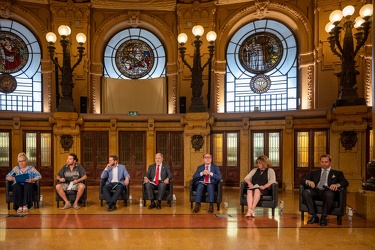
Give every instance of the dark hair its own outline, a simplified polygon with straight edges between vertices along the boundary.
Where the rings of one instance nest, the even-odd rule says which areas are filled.
[[[77,163],[78,162],[78,158],[76,154],[75,153],[71,153],[68,155],[73,157],[73,161],[74,159]]]
[[[117,155],[111,154],[113,155],[109,155],[109,158],[111,158],[115,161],[119,160],[118,159]]]
[[[327,154],[324,154],[320,156],[320,160],[323,158],[328,158],[331,163],[332,159],[331,155]]]

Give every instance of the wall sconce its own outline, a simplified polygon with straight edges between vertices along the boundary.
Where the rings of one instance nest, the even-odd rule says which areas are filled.
[[[191,83],[192,93],[191,105],[189,109],[190,112],[206,112],[206,108],[203,103],[202,90],[204,84],[202,78],[202,73],[205,68],[212,60],[214,49],[215,48],[214,43],[217,37],[216,33],[213,31],[207,32],[206,38],[210,45],[208,47],[209,53],[209,57],[206,63],[201,67],[201,61],[200,48],[202,44],[200,38],[204,33],[204,29],[201,25],[197,25],[192,28],[192,32],[196,39],[195,39],[193,43],[195,47],[194,51],[193,64],[193,68],[186,62],[185,57],[186,47],[183,47],[187,41],[187,36],[184,32],[178,35],[178,41],[180,45],[179,49],[183,63],[189,68],[192,74],[192,79]]]
[[[74,86],[72,74],[76,66],[82,61],[83,53],[85,49],[83,45],[86,41],[86,36],[82,33],[77,33],[76,39],[79,45],[78,48],[79,58],[72,68],[71,63],[69,46],[70,40],[69,42],[68,37],[71,32],[70,26],[62,25],[58,27],[58,32],[61,37],[60,43],[63,49],[63,63],[61,67],[58,62],[54,57],[55,49],[54,43],[55,43],[57,39],[56,35],[52,32],[47,32],[46,37],[47,41],[49,44],[48,48],[51,60],[60,70],[62,74],[62,79],[60,83],[62,90],[62,95],[58,107],[58,112],[76,112],[76,110],[73,103],[72,90]]]
[[[339,57],[342,62],[341,67],[341,72],[336,74],[340,82],[340,95],[333,107],[340,106],[367,105],[366,104],[365,98],[358,98],[356,77],[359,73],[355,68],[355,57],[360,48],[364,45],[368,37],[371,24],[370,19],[373,13],[373,4],[365,4],[360,10],[360,16],[353,21],[351,18],[355,10],[353,6],[347,6],[342,10],[336,10],[331,13],[329,17],[330,21],[325,27],[325,30],[331,35],[328,39],[330,43],[331,52]],[[353,36],[356,40],[356,46],[354,50],[354,45],[352,31],[354,27],[358,32]],[[340,38],[341,30],[345,31],[344,36],[343,45],[340,44]]]

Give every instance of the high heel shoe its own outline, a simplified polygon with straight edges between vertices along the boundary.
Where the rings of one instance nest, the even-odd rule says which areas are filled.
[[[247,212],[248,213],[244,216],[247,218],[251,217],[253,213],[253,211],[249,209]]]

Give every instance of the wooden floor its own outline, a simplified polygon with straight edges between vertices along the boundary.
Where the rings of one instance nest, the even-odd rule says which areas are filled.
[[[207,214],[207,204],[203,204],[200,213],[192,214],[190,206],[188,188],[174,188],[177,199],[177,205],[169,208],[165,201],[161,210],[149,210],[145,207],[140,207],[139,202],[141,187],[132,187],[133,202],[126,207],[122,203],[118,204],[118,210],[111,212],[107,212],[105,206],[101,207],[97,187],[88,187],[88,205],[78,210],[62,210],[56,207],[55,193],[52,187],[42,187],[43,201],[42,207],[38,209],[32,209],[25,217],[11,217],[17,213],[13,210],[8,211],[6,202],[0,203],[0,249],[93,249],[113,249],[117,248],[136,249],[156,248],[161,249],[293,249],[330,249],[339,247],[341,249],[374,249],[373,239],[375,234],[375,221],[366,221],[355,214],[351,223],[344,217],[342,225],[337,225],[335,216],[328,217],[328,226],[323,228],[316,224],[310,225],[306,224],[308,216],[302,222],[298,210],[298,191],[279,191],[279,200],[283,200],[285,204],[284,212],[281,216],[277,210],[273,218],[270,209],[256,208],[256,218],[245,218],[239,206],[239,188],[224,188],[224,198],[228,198],[229,204],[228,209],[224,209],[222,204],[220,211],[215,210],[215,214]],[[355,197],[353,193],[348,193],[348,205],[355,207]],[[0,188],[0,200],[5,201],[5,188]],[[325,247],[320,248],[320,244]]]

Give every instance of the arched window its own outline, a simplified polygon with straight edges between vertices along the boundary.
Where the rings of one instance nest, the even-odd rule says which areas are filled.
[[[15,21],[7,19],[0,19],[0,106],[0,110],[24,111],[35,112],[42,112],[42,93],[41,60],[41,51],[39,43],[33,33],[27,28],[21,24]]]
[[[144,79],[161,77],[165,76],[166,62],[166,55],[165,50],[160,40],[152,33],[147,30],[138,28],[131,28],[120,31],[112,37],[108,43],[104,52],[104,77],[123,79]]]
[[[246,24],[235,33],[228,44],[226,56],[227,56],[226,85],[226,112],[274,111],[296,110],[298,105],[297,102],[297,46],[295,38],[290,29],[283,24],[273,20],[258,20]]]

